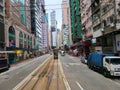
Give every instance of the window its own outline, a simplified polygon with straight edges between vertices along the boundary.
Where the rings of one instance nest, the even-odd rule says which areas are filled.
[[[107,25],[107,23],[105,19],[103,22],[103,26],[106,27]]]
[[[105,62],[106,61],[109,65],[109,59],[106,58]]]
[[[110,18],[110,23],[114,23],[114,16],[113,14]]]
[[[99,24],[92,29],[95,31],[96,31],[100,29],[101,28],[101,24]]]
[[[0,4],[3,4],[3,0],[0,0]]]
[[[3,13],[3,7],[0,6],[0,13]]]
[[[10,1],[14,3],[14,0],[12,0]]]

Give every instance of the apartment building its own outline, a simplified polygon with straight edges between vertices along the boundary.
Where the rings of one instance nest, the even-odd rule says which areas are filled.
[[[30,0],[31,6],[31,10],[32,8],[31,13],[31,20],[32,18],[31,24],[31,28],[32,32],[35,36],[34,44],[36,45],[34,45],[36,50],[35,51],[36,54],[38,54],[42,51],[43,47],[42,38],[42,26],[45,22],[45,18],[44,17],[45,13],[44,0]]]
[[[69,35],[69,21],[68,23],[69,17],[68,18],[69,11],[68,4],[66,0],[62,0],[62,27],[63,37],[63,41],[62,41],[64,45],[67,44],[67,45],[70,44]]]
[[[71,23],[71,27],[72,35],[72,39],[73,43],[79,42],[82,38],[81,27],[81,21],[80,8],[80,1],[78,0],[69,0],[70,10],[70,15],[71,21],[70,19]]]
[[[91,0],[80,0],[81,15],[81,19],[82,29],[82,39],[84,50],[82,50],[86,52],[84,53],[90,53],[92,48],[92,44],[93,34],[92,21],[92,17],[91,4]]]
[[[120,1],[118,0],[91,0],[92,2],[91,9],[92,7],[92,13],[93,29],[93,37],[96,38],[97,41],[95,49],[98,50],[98,49],[102,51],[100,52],[107,53],[119,53],[120,48],[119,48],[118,44],[119,44],[120,37],[119,39],[120,34],[119,36],[120,28],[120,13],[119,15],[120,11]]]
[[[57,25],[56,16],[56,12],[54,11],[52,11],[50,15],[51,19],[51,27],[52,37],[51,41],[52,39],[52,46],[55,46],[56,48],[57,44]]]

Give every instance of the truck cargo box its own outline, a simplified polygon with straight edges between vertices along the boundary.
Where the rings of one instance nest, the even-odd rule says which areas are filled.
[[[95,66],[101,68],[103,67],[103,57],[108,56],[115,56],[115,54],[106,54],[94,53],[90,53],[88,59],[88,64],[92,66]]]

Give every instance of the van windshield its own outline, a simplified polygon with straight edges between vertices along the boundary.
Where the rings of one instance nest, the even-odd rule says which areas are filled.
[[[110,61],[111,64],[120,64],[120,58],[111,58]]]

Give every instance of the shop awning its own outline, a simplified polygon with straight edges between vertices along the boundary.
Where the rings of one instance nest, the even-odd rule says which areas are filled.
[[[71,48],[81,46],[83,45],[82,42],[78,42],[76,43],[75,43],[70,46]]]
[[[84,46],[91,46],[91,40],[85,40],[83,43]]]

